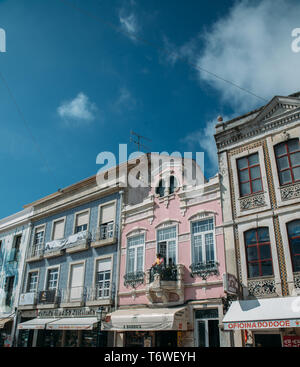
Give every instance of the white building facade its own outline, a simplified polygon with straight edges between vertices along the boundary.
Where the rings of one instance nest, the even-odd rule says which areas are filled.
[[[223,213],[227,271],[237,277],[240,287],[239,297],[244,303],[233,302],[223,321],[225,329],[234,330],[235,346],[249,345],[254,346],[281,346],[300,343],[300,309],[297,305],[300,293],[300,146],[299,142],[300,132],[300,92],[286,97],[276,96],[266,105],[256,110],[227,122],[220,121],[216,126],[215,140],[217,144]]]

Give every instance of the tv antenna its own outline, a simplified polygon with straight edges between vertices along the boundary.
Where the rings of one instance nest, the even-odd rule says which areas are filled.
[[[137,141],[132,137],[130,137],[130,142],[132,142],[137,145],[138,150],[139,152],[141,147],[145,148],[145,149],[150,151],[150,148],[141,143],[141,139],[144,139],[150,142],[151,142],[151,140],[139,134],[138,134],[131,130],[130,133],[132,135],[137,137]]]

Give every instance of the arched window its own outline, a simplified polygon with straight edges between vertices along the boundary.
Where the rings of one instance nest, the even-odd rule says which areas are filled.
[[[271,275],[273,275],[273,271],[271,249],[270,244],[269,231],[267,227],[262,227],[254,229],[245,232],[244,234],[246,251],[248,274],[249,279],[250,278]]]
[[[299,139],[292,139],[285,142],[278,144],[274,147],[276,159],[280,185],[290,184],[300,180],[300,150]]]
[[[165,186],[164,181],[162,178],[159,182],[159,184],[156,188],[156,194],[160,196],[161,197],[163,197],[165,194]]]
[[[290,248],[292,263],[294,272],[299,272],[300,270],[300,220],[296,220],[287,224],[288,235]]]
[[[176,176],[171,175],[173,176],[170,176],[170,181],[169,194],[175,193],[174,192],[177,186],[177,181],[175,177]]]

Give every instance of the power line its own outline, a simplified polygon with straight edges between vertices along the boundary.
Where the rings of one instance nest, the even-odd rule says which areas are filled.
[[[47,161],[40,147],[38,142],[32,133],[30,128],[23,113],[16,100],[5,78],[4,77],[2,72],[0,70],[0,78],[2,81],[18,113],[30,138],[31,138],[36,148],[40,155],[40,157],[45,165],[46,168],[50,174],[53,178],[55,183],[57,182],[56,178],[50,169]]]
[[[125,34],[129,37],[132,38],[132,37],[141,42],[159,51],[168,55],[172,55],[172,52],[165,49],[145,39],[120,28],[112,23],[76,5],[67,0],[59,0],[64,3],[78,11],[88,16],[105,24],[119,33]],[[265,102],[268,102],[268,100],[242,87],[235,83],[220,76],[213,72],[203,68],[196,64],[185,59],[181,55],[177,55],[179,60],[188,64],[199,71],[201,71],[209,74],[216,78],[233,86]]]

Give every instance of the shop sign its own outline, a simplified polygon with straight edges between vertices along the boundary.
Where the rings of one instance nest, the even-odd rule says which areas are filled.
[[[39,310],[38,313],[38,317],[41,318],[69,317],[78,317],[93,316],[97,316],[97,310],[94,308],[88,308],[84,307],[82,308],[72,308],[61,309],[57,309]]]
[[[237,278],[233,275],[229,273],[225,273],[223,276],[223,280],[224,290],[227,294],[237,295],[239,290],[239,286]]]
[[[224,323],[224,330],[246,329],[264,329],[281,328],[300,327],[300,320],[273,320],[271,321],[255,321],[247,322],[249,321],[241,322],[232,322]]]
[[[290,335],[286,336],[283,336],[283,347],[300,347],[300,336],[297,336]]]

